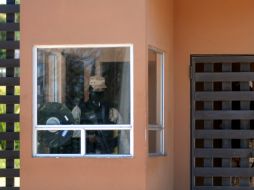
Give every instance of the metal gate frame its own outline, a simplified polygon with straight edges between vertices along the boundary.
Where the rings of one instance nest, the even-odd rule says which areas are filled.
[[[254,133],[254,108],[252,107],[254,102],[254,55],[191,55],[191,62],[190,72],[191,84],[191,190],[249,190],[254,189],[253,178],[254,174],[254,149],[253,145]]]

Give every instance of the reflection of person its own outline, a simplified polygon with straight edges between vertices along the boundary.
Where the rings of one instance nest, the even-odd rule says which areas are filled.
[[[91,76],[89,83],[90,87],[89,88],[89,99],[85,103],[81,103],[80,106],[81,112],[81,116],[80,120],[81,124],[102,124],[100,125],[107,124],[114,124],[109,118],[109,107],[104,100],[104,92],[106,87],[104,78],[99,76]],[[106,154],[113,153],[114,149],[118,142],[114,135],[113,131],[96,130],[98,131],[87,131],[86,148],[87,153],[97,153]]]
[[[92,125],[99,124],[97,125],[118,124],[123,124],[123,119],[121,115],[117,109],[109,106],[105,100],[104,95],[106,87],[104,78],[100,76],[91,76],[89,81],[89,85],[88,98],[84,98],[80,103],[73,108],[72,113],[76,124],[81,124]],[[115,152],[117,147],[120,154],[129,154],[129,130],[112,131],[114,130],[87,130],[86,135],[86,152],[91,153],[110,154]],[[75,137],[75,131],[74,134]]]
[[[99,76],[92,76],[94,77],[90,77],[89,88],[89,97],[87,101],[83,104],[80,105],[82,111],[81,114],[81,124],[111,124],[111,123],[108,118],[109,118],[109,107],[106,103],[104,99],[104,91],[106,87],[104,78]]]

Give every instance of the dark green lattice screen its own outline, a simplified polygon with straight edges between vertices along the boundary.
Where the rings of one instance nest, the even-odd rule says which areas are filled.
[[[20,37],[19,28],[19,20],[20,16],[19,12],[20,8],[19,6],[20,2],[16,0],[0,0],[0,189],[6,190],[13,189],[19,189],[19,169],[20,165],[19,154],[19,133],[20,129],[19,122],[19,114],[20,110],[19,103],[19,96],[20,92],[19,81],[19,35]]]
[[[254,189],[254,56],[248,55],[216,55],[212,56],[192,56],[191,80],[192,88],[192,113],[191,117],[192,125],[192,190],[249,190]]]

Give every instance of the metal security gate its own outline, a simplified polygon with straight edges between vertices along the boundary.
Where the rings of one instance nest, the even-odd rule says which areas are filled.
[[[19,189],[19,168],[20,164],[19,155],[19,132],[20,128],[19,123],[19,96],[20,92],[19,85],[19,16],[20,18],[19,11],[19,1],[15,0],[0,0],[0,189],[4,190],[8,190]]]
[[[191,174],[192,190],[254,190],[254,56],[244,55],[216,55],[212,56],[209,55],[205,56],[191,56],[191,103],[192,111],[191,115],[192,137],[191,139],[192,143],[192,169]]]

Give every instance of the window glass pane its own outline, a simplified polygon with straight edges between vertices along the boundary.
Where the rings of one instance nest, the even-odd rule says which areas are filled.
[[[149,50],[149,54],[148,73],[148,92],[149,92],[148,96],[149,122],[150,125],[154,125],[161,126],[162,122],[162,62],[163,64],[162,55],[153,50]]]
[[[37,131],[37,150],[38,154],[79,154],[81,153],[80,149],[81,135],[81,131],[75,130],[40,130],[42,131]]]
[[[38,118],[37,123],[41,125],[53,125],[80,124],[90,125],[103,124],[130,124],[130,47],[113,47],[111,48],[39,48],[37,52],[37,102]]]
[[[149,49],[148,58],[148,92],[148,107],[149,137],[149,145],[148,149],[150,154],[163,154],[164,152],[164,140],[163,133],[164,135],[163,108],[163,95],[164,91],[163,86],[163,69],[164,65],[163,61],[163,53],[157,51],[153,49]]]
[[[162,131],[160,130],[150,130],[149,133],[149,153],[161,154],[162,152],[162,140],[161,142],[162,136]]]
[[[86,134],[86,153],[89,154],[130,154],[130,131],[128,130],[95,130],[91,131],[87,131]]]

